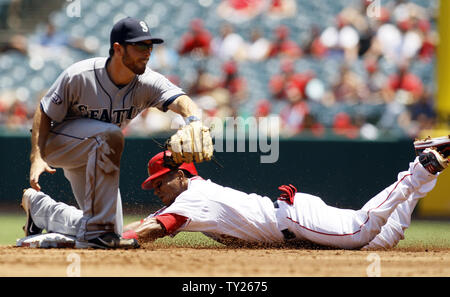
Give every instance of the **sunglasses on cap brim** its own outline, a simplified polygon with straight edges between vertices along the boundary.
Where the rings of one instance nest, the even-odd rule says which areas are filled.
[[[135,47],[139,50],[141,51],[145,51],[152,50],[153,48],[153,43],[148,44],[144,42],[128,42],[124,43],[127,45],[131,45]]]

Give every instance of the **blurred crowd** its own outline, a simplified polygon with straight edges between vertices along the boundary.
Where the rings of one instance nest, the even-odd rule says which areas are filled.
[[[321,24],[311,25],[306,35],[296,36],[284,21],[306,12],[293,0],[222,0],[216,12],[222,19],[219,33],[207,29],[202,19],[193,19],[174,47],[163,45],[154,48],[149,67],[165,74],[175,83],[183,86],[184,91],[200,105],[207,117],[264,117],[277,115],[280,119],[280,133],[286,137],[306,134],[316,137],[322,137],[331,131],[335,135],[350,138],[363,137],[373,139],[383,135],[392,135],[398,137],[416,137],[424,129],[432,128],[436,121],[434,105],[434,84],[426,83],[410,68],[414,63],[433,64],[439,35],[434,27],[436,11],[404,0],[380,1],[361,0],[359,5],[345,7],[335,18],[334,24],[325,27]],[[172,128],[175,116],[150,109],[134,120],[125,132],[128,135],[154,133]],[[0,99],[0,124],[12,127],[28,125],[33,112],[28,109],[26,102]],[[244,64],[271,63],[277,67],[266,81],[261,82],[265,87],[265,95],[257,98],[248,105],[254,91],[249,79],[239,71]],[[60,46],[70,46],[89,53],[95,53],[96,47],[81,40],[71,40],[50,26],[39,42],[41,47]],[[176,70],[184,59],[199,61],[216,61],[220,71],[212,72],[202,63],[188,76],[182,76]],[[254,19],[270,18],[271,22],[279,22],[268,36],[261,28],[251,26],[245,36],[239,26]],[[337,74],[328,79],[322,77],[312,69],[302,69],[297,62],[307,59],[323,68],[334,67]],[[11,45],[2,51],[25,51],[22,40],[11,40]],[[388,74],[381,68],[382,63],[396,69]],[[355,71],[353,66],[356,62],[363,64],[363,71]]]
[[[0,54],[12,54],[20,58],[29,60],[29,68],[36,71],[44,70],[46,61],[60,61],[66,59],[72,54],[69,49],[75,49],[87,55],[94,55],[97,47],[79,38],[72,38],[64,32],[56,30],[55,25],[49,22],[45,25],[45,30],[40,34],[32,38],[19,34],[12,35],[8,42],[0,46]],[[38,92],[37,98],[30,97],[30,92],[26,87],[8,88],[0,88],[0,132],[27,132],[31,128],[32,120],[36,107],[49,85]],[[11,69],[0,73],[0,76],[8,76],[15,75],[18,65],[11,65]],[[25,71],[24,72],[17,71],[18,75],[26,75]],[[46,72],[40,72],[40,76],[45,76]],[[67,67],[71,63],[66,63]]]

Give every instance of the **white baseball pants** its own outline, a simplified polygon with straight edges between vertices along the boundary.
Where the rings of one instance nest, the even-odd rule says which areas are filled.
[[[297,193],[292,207],[283,202],[279,202],[280,208],[283,204],[284,211],[282,224],[295,234],[297,238],[327,246],[348,249],[355,249],[359,248],[370,249],[390,248],[396,245],[404,236],[404,231],[410,224],[411,214],[419,199],[432,190],[436,183],[437,176],[430,174],[419,162],[417,157],[410,165],[409,170],[399,173],[397,181],[368,201],[360,210],[340,209],[326,205],[319,197],[301,193]]]

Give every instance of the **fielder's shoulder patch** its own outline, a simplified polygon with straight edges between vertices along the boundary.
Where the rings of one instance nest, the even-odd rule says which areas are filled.
[[[51,100],[54,104],[59,105],[62,103],[62,100],[60,96],[55,92],[51,95]]]

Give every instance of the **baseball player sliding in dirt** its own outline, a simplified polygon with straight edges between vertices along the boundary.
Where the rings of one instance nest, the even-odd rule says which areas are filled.
[[[148,165],[149,176],[142,184],[142,189],[153,189],[155,193],[166,206],[142,221],[135,222],[125,227],[124,238],[137,238],[140,241],[152,241],[162,236],[175,234],[181,231],[199,231],[222,243],[241,241],[263,243],[278,243],[300,241],[307,241],[323,246],[347,249],[377,249],[394,247],[404,236],[404,230],[409,226],[412,212],[420,197],[424,197],[436,184],[438,174],[448,166],[450,151],[450,137],[443,137],[414,142],[415,148],[418,155],[406,171],[399,173],[397,181],[372,198],[359,210],[340,209],[326,205],[319,197],[297,192],[293,185],[285,185],[278,188],[283,192],[274,204],[270,198],[254,194],[249,194],[216,184],[209,180],[205,180],[198,176],[193,163],[174,168],[168,161],[170,152],[162,152],[152,158]]]
[[[439,173],[448,166],[450,153],[450,137],[442,137],[414,142],[417,156],[406,171],[399,173],[397,181],[372,198],[360,210],[340,209],[326,205],[319,197],[297,192],[293,185],[284,185],[279,188],[282,193],[274,203],[270,198],[254,194],[249,194],[216,184],[199,176],[193,163],[175,164],[170,151],[163,151],[154,156],[148,163],[149,176],[142,184],[143,189],[152,189],[165,206],[141,221],[136,221],[124,227],[123,238],[135,238],[141,242],[149,242],[167,235],[174,235],[181,231],[198,231],[222,243],[231,243],[235,246],[244,243],[283,244],[287,242],[306,241],[323,246],[346,249],[384,249],[394,247],[404,236],[404,231],[410,225],[411,215],[419,199],[425,196],[435,186]],[[43,193],[29,188],[23,195],[23,204],[28,206],[30,219],[40,228],[62,233],[67,230],[79,228],[82,217],[81,211],[61,203],[57,203]]]
[[[127,248],[138,247],[136,240],[121,238],[123,221],[119,181],[120,160],[124,145],[124,137],[121,130],[135,117],[146,108],[155,107],[163,111],[172,110],[185,118],[186,124],[171,139],[169,147],[180,162],[211,160],[213,149],[211,137],[207,128],[203,126],[199,118],[199,110],[196,105],[182,90],[160,74],[146,67],[154,45],[162,43],[162,39],[152,37],[145,22],[128,17],[119,21],[113,26],[110,37],[110,56],[88,59],[75,63],[63,72],[42,99],[36,111],[33,122],[30,178],[30,185],[35,191],[40,191],[39,178],[43,172],[55,173],[55,168],[63,168],[65,176],[70,182],[73,193],[82,212],[82,217],[78,229],[71,229],[70,224],[59,230],[66,234],[76,235],[76,248],[96,247],[101,248]],[[27,223],[24,230],[26,235],[40,233],[39,224]],[[54,224],[63,224],[68,222],[57,221],[55,217]],[[23,205],[28,214],[30,206]],[[53,216],[59,215],[56,208]]]

